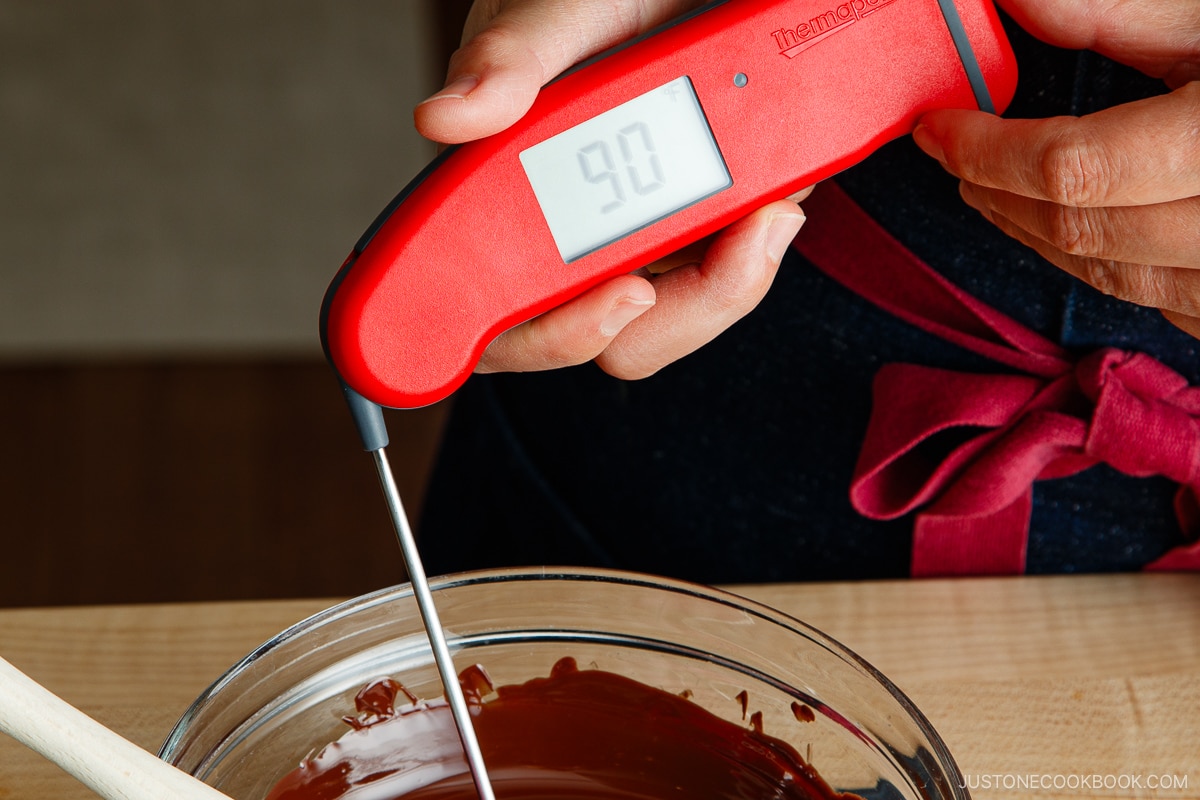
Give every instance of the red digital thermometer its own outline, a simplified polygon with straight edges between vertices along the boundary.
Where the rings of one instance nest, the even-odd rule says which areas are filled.
[[[486,345],[502,331],[542,313],[610,277],[637,269],[754,211],[859,162],[885,142],[910,132],[922,113],[939,107],[1002,111],[1015,91],[1016,62],[990,0],[727,0],[711,4],[584,64],[543,88],[531,110],[511,129],[446,151],[400,194],[357,243],[326,295],[320,322],[326,354],[346,387],[374,405],[397,408],[419,407],[446,397],[468,377]]]

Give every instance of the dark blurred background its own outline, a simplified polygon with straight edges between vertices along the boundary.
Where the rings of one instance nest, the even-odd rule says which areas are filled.
[[[370,459],[363,454],[317,340],[317,310],[326,284],[364,228],[435,152],[412,131],[411,106],[438,87],[470,4],[464,0],[108,0],[0,0],[0,542],[0,606],[350,596],[405,579]],[[389,413],[390,457],[419,530],[420,499],[446,408]]]

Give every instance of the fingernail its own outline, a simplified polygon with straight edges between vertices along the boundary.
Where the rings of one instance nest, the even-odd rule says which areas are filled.
[[[923,151],[940,162],[945,162],[945,157],[944,152],[939,141],[929,130],[924,124],[919,124],[914,130],[912,135],[917,146]]]
[[[605,336],[614,336],[622,330],[633,320],[645,312],[653,305],[653,301],[645,300],[638,300],[631,298],[622,298],[610,311],[600,326],[600,333]]]
[[[798,210],[794,213],[782,212],[774,214],[770,220],[766,237],[766,247],[768,256],[775,262],[779,262],[783,257],[791,243],[806,220],[804,214]]]
[[[443,99],[463,99],[479,84],[479,80],[478,76],[472,75],[466,75],[458,78],[422,102],[428,102]]]

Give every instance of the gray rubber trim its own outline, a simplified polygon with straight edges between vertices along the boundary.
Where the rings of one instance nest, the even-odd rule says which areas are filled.
[[[996,113],[987,84],[971,43],[958,12],[954,0],[937,0],[971,86],[980,110],[990,113]]]

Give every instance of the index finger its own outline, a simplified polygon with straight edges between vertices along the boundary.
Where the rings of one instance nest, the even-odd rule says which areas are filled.
[[[999,0],[999,4],[1024,29],[1053,45],[1071,49],[1090,49],[1167,81],[1173,88],[1200,76],[1200,55],[1195,46],[1200,33],[1200,4],[1159,0]]]
[[[1200,138],[1197,121],[1200,117],[1200,82],[1192,82],[1171,93],[1117,106],[1082,117],[1058,117],[1041,120],[1008,120],[975,111],[943,110],[926,113],[913,135],[919,147],[939,160],[947,170],[967,182],[1072,207],[1130,206],[1166,202],[1200,195]]]

